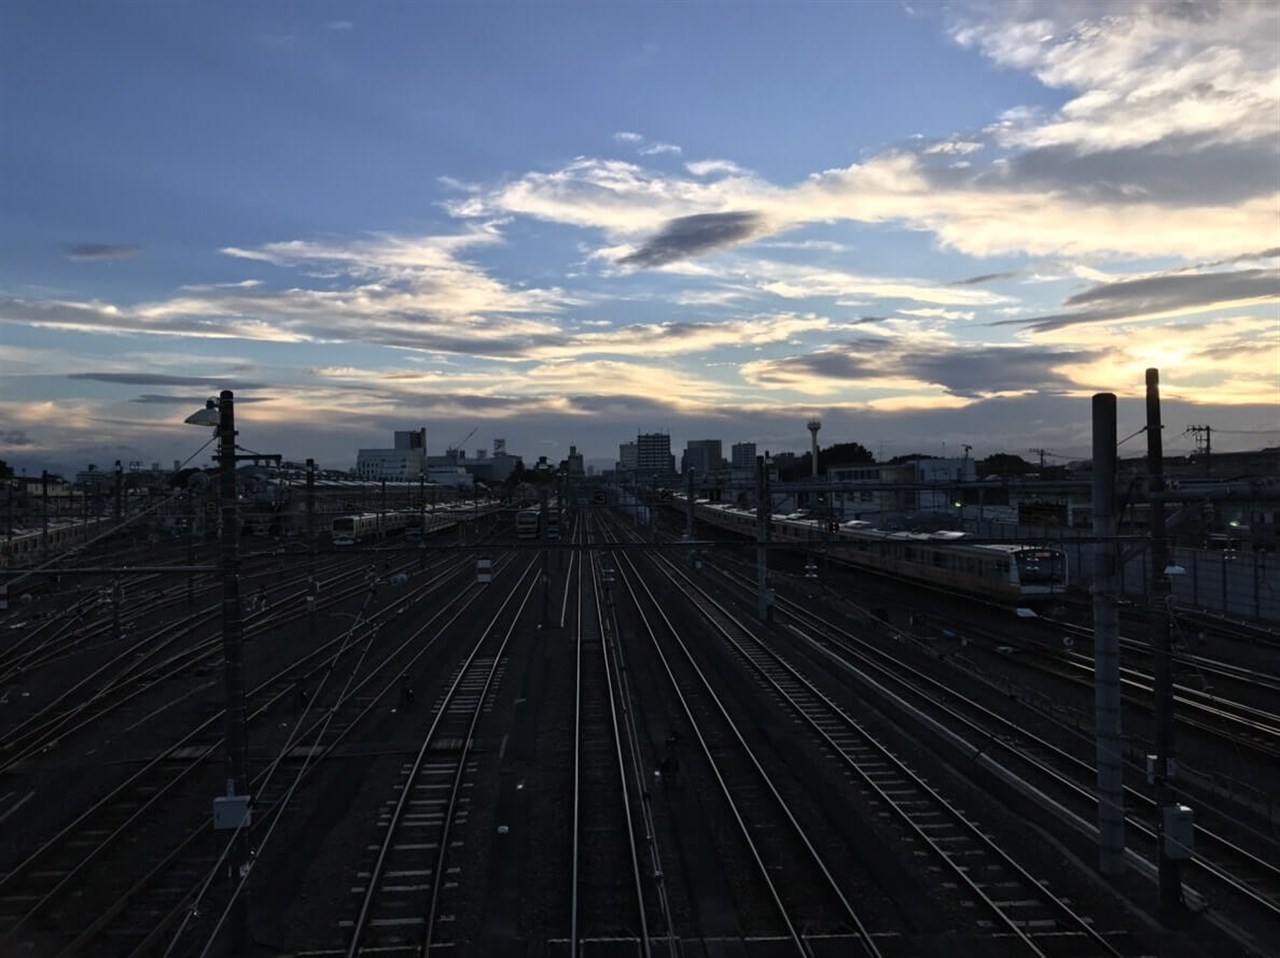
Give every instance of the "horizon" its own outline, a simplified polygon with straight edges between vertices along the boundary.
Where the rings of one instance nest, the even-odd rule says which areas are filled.
[[[807,419],[820,417],[820,446],[858,441],[879,459],[972,446],[972,458],[1051,449],[1055,462],[1090,458],[1090,395],[1116,392],[1121,437],[1144,425],[1144,369],[1159,368],[1166,456],[1195,453],[1193,426],[1210,426],[1214,453],[1280,447],[1280,65],[1275,56],[1280,4],[1163,2],[618,4],[2,3],[0,11],[0,457],[19,471],[187,459],[203,441],[182,419],[223,388],[235,390],[241,445],[342,470],[400,429],[427,427],[429,450],[442,451],[473,431],[468,453],[499,438],[527,461],[563,459],[572,444],[591,462],[616,461],[618,444],[638,432],[668,432],[677,462],[687,440],[754,441],[760,450],[808,452]]]

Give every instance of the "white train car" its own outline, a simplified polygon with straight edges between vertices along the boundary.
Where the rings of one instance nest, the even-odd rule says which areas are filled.
[[[911,533],[874,530],[859,522],[834,523],[811,519],[772,518],[769,523],[771,540],[822,549],[834,560],[884,574],[1000,601],[1027,603],[1063,595],[1069,585],[1066,553],[1050,545],[971,542],[960,532]],[[750,536],[756,535],[757,518],[754,512],[712,503],[697,503],[694,515],[703,522]]]
[[[541,511],[537,508],[527,508],[517,512],[515,522],[517,538],[526,539],[534,539],[539,537],[541,521]]]
[[[15,529],[12,534],[0,538],[0,568],[26,568],[63,554],[88,541],[101,528],[97,522],[62,521],[50,523],[48,529]]]
[[[388,512],[384,513],[369,513],[358,515],[338,516],[333,519],[331,529],[332,541],[335,546],[348,546],[363,541],[384,537],[392,533],[404,531],[407,523],[407,514],[403,512]]]

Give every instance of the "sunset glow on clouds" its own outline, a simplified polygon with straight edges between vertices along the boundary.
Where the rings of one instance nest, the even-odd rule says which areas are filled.
[[[1051,446],[1068,455],[1087,455],[1087,397],[1099,390],[1140,397],[1145,367],[1160,367],[1171,451],[1186,420],[1214,422],[1226,449],[1280,444],[1280,63],[1274,54],[1280,11],[1275,3],[1066,3],[969,4],[917,11],[885,4],[547,5],[538,24],[464,6],[174,6],[167,34],[138,7],[84,3],[79,28],[47,4],[0,6],[0,100],[7,133],[0,145],[0,457],[19,464],[181,458],[198,444],[180,420],[218,388],[236,389],[247,444],[343,468],[394,430],[426,425],[433,452],[475,429],[529,456],[576,446],[604,461],[635,431],[670,431],[674,448],[699,437],[803,449],[807,415],[823,414],[825,442],[856,441],[897,454],[968,442],[980,453]],[[156,67],[109,87],[93,83],[92,70],[121,54]],[[298,25],[288,46],[262,43],[283,21]],[[773,44],[784,40],[800,55],[778,67]],[[456,75],[431,51],[463,53]],[[907,74],[887,80],[883,57]]]

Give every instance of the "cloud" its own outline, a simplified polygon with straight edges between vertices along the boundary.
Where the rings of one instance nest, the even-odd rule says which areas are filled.
[[[632,244],[670,221],[750,209],[762,217],[754,239],[808,224],[849,222],[931,233],[942,248],[974,256],[1005,255],[1206,259],[1240,253],[1280,229],[1275,171],[1280,161],[1280,62],[1274,58],[1274,38],[1280,30],[1280,7],[1273,3],[1191,4],[1100,0],[1089,4],[994,3],[957,7],[952,36],[1001,67],[1029,72],[1068,97],[1056,112],[1014,105],[982,129],[889,149],[847,166],[819,170],[794,183],[771,183],[725,159],[689,162],[678,176],[619,161],[581,158],[559,170],[526,174],[448,207],[456,215],[470,218],[505,213],[604,231],[611,245]],[[636,132],[625,139],[644,150],[645,138]]]
[[[821,171],[792,186],[777,186],[748,173],[714,179],[663,173],[622,161],[582,158],[557,171],[532,173],[445,206],[452,215],[469,219],[507,214],[605,231],[614,240],[629,240],[686,217],[751,210],[761,217],[753,239],[808,224],[850,222],[932,232],[941,247],[970,255],[1080,256],[1102,254],[1199,258],[1235,254],[1276,232],[1280,191],[1254,176],[1257,189],[1247,198],[1228,196],[1197,199],[1189,186],[1165,190],[1169,195],[1084,180],[1072,170],[1023,182],[1008,158],[966,171],[932,167],[925,156],[897,150],[842,168]],[[1141,163],[1131,167],[1139,176]]]
[[[934,318],[950,320],[972,320],[976,314],[972,311],[951,310],[934,307],[906,309],[898,309],[899,313],[919,318]]]
[[[687,355],[711,351],[717,349],[760,345],[784,342],[802,334],[828,331],[832,325],[827,318],[810,314],[783,313],[714,323],[676,322],[625,325],[601,332],[586,332],[563,338],[559,342],[536,345],[529,349],[528,356],[542,359],[569,358],[591,354],[629,355],[641,357]]]
[[[1257,268],[1230,272],[1177,272],[1153,275],[1096,285],[1067,299],[1064,307],[1080,307],[1072,311],[1012,320],[1002,320],[993,325],[1023,325],[1036,332],[1046,332],[1080,324],[1151,319],[1219,311],[1280,301],[1280,269]]]
[[[985,148],[982,142],[964,140],[949,140],[931,144],[922,151],[925,155],[965,155]]]
[[[837,270],[764,260],[754,260],[742,266],[743,271],[754,277],[759,289],[783,298],[800,299],[817,296],[828,297],[867,296],[879,299],[906,299],[943,306],[994,305],[1010,302],[1008,297],[980,289],[958,288],[952,285],[935,286],[924,280],[893,277],[869,277]]]
[[[9,447],[19,447],[30,446],[35,443],[27,434],[26,430],[0,430],[0,448]]]
[[[66,378],[77,380],[85,380],[117,384],[144,386],[203,386],[212,389],[232,388],[245,389],[263,389],[263,384],[240,382],[231,383],[226,377],[178,376],[163,374],[96,372],[69,373]]]
[[[730,160],[718,159],[711,160],[694,161],[685,164],[685,168],[695,176],[702,177],[716,175],[740,175],[746,171]]]
[[[86,242],[62,244],[68,258],[74,261],[116,261],[132,259],[142,253],[142,247],[138,245],[112,244]]]
[[[650,155],[667,154],[680,155],[683,149],[678,145],[662,142],[656,142],[641,147],[638,151],[640,155]]]
[[[193,284],[183,285],[178,288],[182,291],[193,292],[208,292],[221,289],[250,289],[264,285],[263,280],[250,279],[237,282],[216,283],[208,284]]]
[[[540,340],[559,336],[559,326],[546,318],[580,302],[560,289],[505,285],[462,257],[468,250],[502,243],[502,237],[490,223],[454,235],[413,237],[381,235],[361,241],[320,243],[298,240],[247,248],[227,247],[225,255],[309,272],[319,265],[338,272],[347,284],[328,289],[292,288],[280,291],[238,286],[127,305],[91,301],[0,299],[0,320],[69,331],[128,333],[208,339],[238,339],[285,343],[365,342],[401,348],[499,356],[515,354]]]
[[[1029,112],[1010,118],[999,132],[1005,145],[1032,148],[1068,146],[1082,153],[1141,147],[1184,136],[1201,145],[1255,141],[1275,136],[1280,95],[1280,68],[1275,57],[1275,38],[1280,31],[1280,8],[1272,3],[1234,2],[1223,3],[1117,2],[1081,9],[1080,5],[994,4],[967,9],[957,23],[953,35],[962,44],[977,48],[998,65],[1032,72],[1046,86],[1078,92],[1053,115],[1043,118]]]
[[[819,396],[843,395],[869,401],[871,394],[882,393],[899,408],[971,401],[983,398],[1022,395],[1037,392],[1069,392],[1073,382],[1059,370],[1065,366],[1093,361],[1099,354],[1094,350],[1020,346],[971,346],[940,339],[922,344],[917,337],[898,331],[886,337],[860,339],[800,355],[746,364],[741,371],[749,383],[767,389],[784,389]]]
[[[1019,271],[1007,271],[1001,272],[983,274],[953,282],[949,285],[956,286],[977,285],[992,282],[1015,278],[1019,275]]]
[[[332,31],[349,31],[353,29],[354,25],[352,21],[348,20],[335,20],[330,21],[326,24],[327,28]]]
[[[623,143],[628,143],[633,144],[643,142],[644,138],[642,134],[628,131],[621,131],[613,134],[613,139],[618,142]]]
[[[187,405],[197,408],[207,400],[208,396],[153,394],[142,394],[127,401],[131,403],[151,405]],[[238,407],[245,403],[270,402],[273,398],[263,396],[255,397],[236,394],[234,403]],[[248,384],[238,384],[233,384],[236,389],[257,388],[264,388]]]
[[[745,242],[761,230],[763,223],[762,217],[755,211],[737,211],[721,213],[697,214],[672,220],[634,252],[618,260],[620,265],[652,267]]]

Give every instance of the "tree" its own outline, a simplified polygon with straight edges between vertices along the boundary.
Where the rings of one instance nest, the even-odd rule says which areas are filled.
[[[976,462],[976,469],[979,477],[993,476],[1008,477],[1019,477],[1035,471],[1034,465],[1013,454],[998,453]]]
[[[938,459],[942,457],[928,454],[912,453],[892,457],[889,461],[889,464],[894,465],[903,464],[912,462]]]
[[[8,479],[14,476],[13,468],[7,464],[5,460],[0,459],[0,479]]]
[[[866,447],[856,442],[835,444],[819,450],[819,471],[823,472],[833,466],[867,464],[874,464],[875,460],[874,456]]]
[[[874,464],[875,460],[873,454],[858,442],[836,444],[819,450],[818,455],[819,475],[825,474],[828,469],[834,466],[866,464]],[[779,469],[780,478],[784,481],[801,480],[812,475],[812,452],[806,452],[795,460],[793,465]]]

